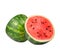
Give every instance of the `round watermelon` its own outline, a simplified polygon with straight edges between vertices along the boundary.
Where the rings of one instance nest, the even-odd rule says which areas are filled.
[[[27,40],[25,37],[25,28],[24,27],[25,21],[27,18],[27,16],[23,14],[19,14],[15,16],[8,22],[8,23],[6,27],[6,32],[9,37],[14,40],[19,42],[23,42]]]
[[[53,33],[54,35],[54,29],[52,23],[46,18],[42,16],[32,16],[28,18],[27,19],[25,23],[25,26],[26,34],[25,34],[27,39],[32,43],[35,44],[43,44],[48,42],[54,37]]]

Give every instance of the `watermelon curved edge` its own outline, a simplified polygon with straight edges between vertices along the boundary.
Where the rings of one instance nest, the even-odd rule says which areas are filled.
[[[33,44],[37,45],[41,45],[46,43],[50,41],[42,42],[40,42],[35,40],[28,35],[26,31],[25,32],[25,36],[27,39],[28,40]]]
[[[7,35],[8,35],[10,38],[18,42],[25,42],[27,40],[25,36],[25,28],[24,28],[25,20],[26,20],[27,16],[23,14],[19,14],[15,16],[7,23],[7,25],[6,25],[6,29],[5,29]],[[14,21],[16,23],[17,22],[16,28],[14,27],[14,24],[12,23]],[[19,17],[21,20],[19,20]],[[16,20],[18,18],[18,20]],[[23,19],[21,19],[22,17]],[[19,21],[21,21],[20,23]],[[22,23],[22,21],[24,22]],[[18,24],[19,26],[17,26]],[[19,29],[17,27],[19,27]],[[23,20],[21,21],[21,20]],[[21,27],[21,29],[20,28]],[[12,25],[13,24],[13,25]],[[19,30],[20,29],[20,30]],[[20,31],[21,30],[21,31]]]

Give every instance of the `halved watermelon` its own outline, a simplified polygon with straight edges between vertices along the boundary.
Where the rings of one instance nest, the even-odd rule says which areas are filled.
[[[6,32],[9,37],[14,40],[19,42],[23,42],[27,40],[25,37],[25,28],[24,27],[25,21],[27,18],[27,16],[23,14],[19,14],[15,16],[8,22],[8,23],[6,27]]]
[[[27,18],[27,19],[25,23],[25,29],[27,33],[26,36],[27,39],[34,44],[43,44],[49,42],[54,36],[53,37],[54,31],[54,29],[51,22],[46,18],[42,16],[34,16]]]

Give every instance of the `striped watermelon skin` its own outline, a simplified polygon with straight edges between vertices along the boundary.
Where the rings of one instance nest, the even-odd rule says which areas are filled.
[[[23,42],[27,40],[25,37],[25,31],[24,27],[25,21],[27,18],[27,16],[23,14],[19,14],[15,16],[8,22],[8,23],[6,27],[6,32],[9,37],[14,40],[18,42]]]

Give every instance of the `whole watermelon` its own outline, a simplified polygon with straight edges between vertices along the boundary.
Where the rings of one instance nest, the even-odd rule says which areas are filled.
[[[8,23],[6,27],[6,32],[9,37],[14,40],[18,42],[23,42],[27,40],[25,37],[25,32],[24,25],[25,21],[27,18],[27,16],[23,14],[19,14],[15,16],[14,16]]]

